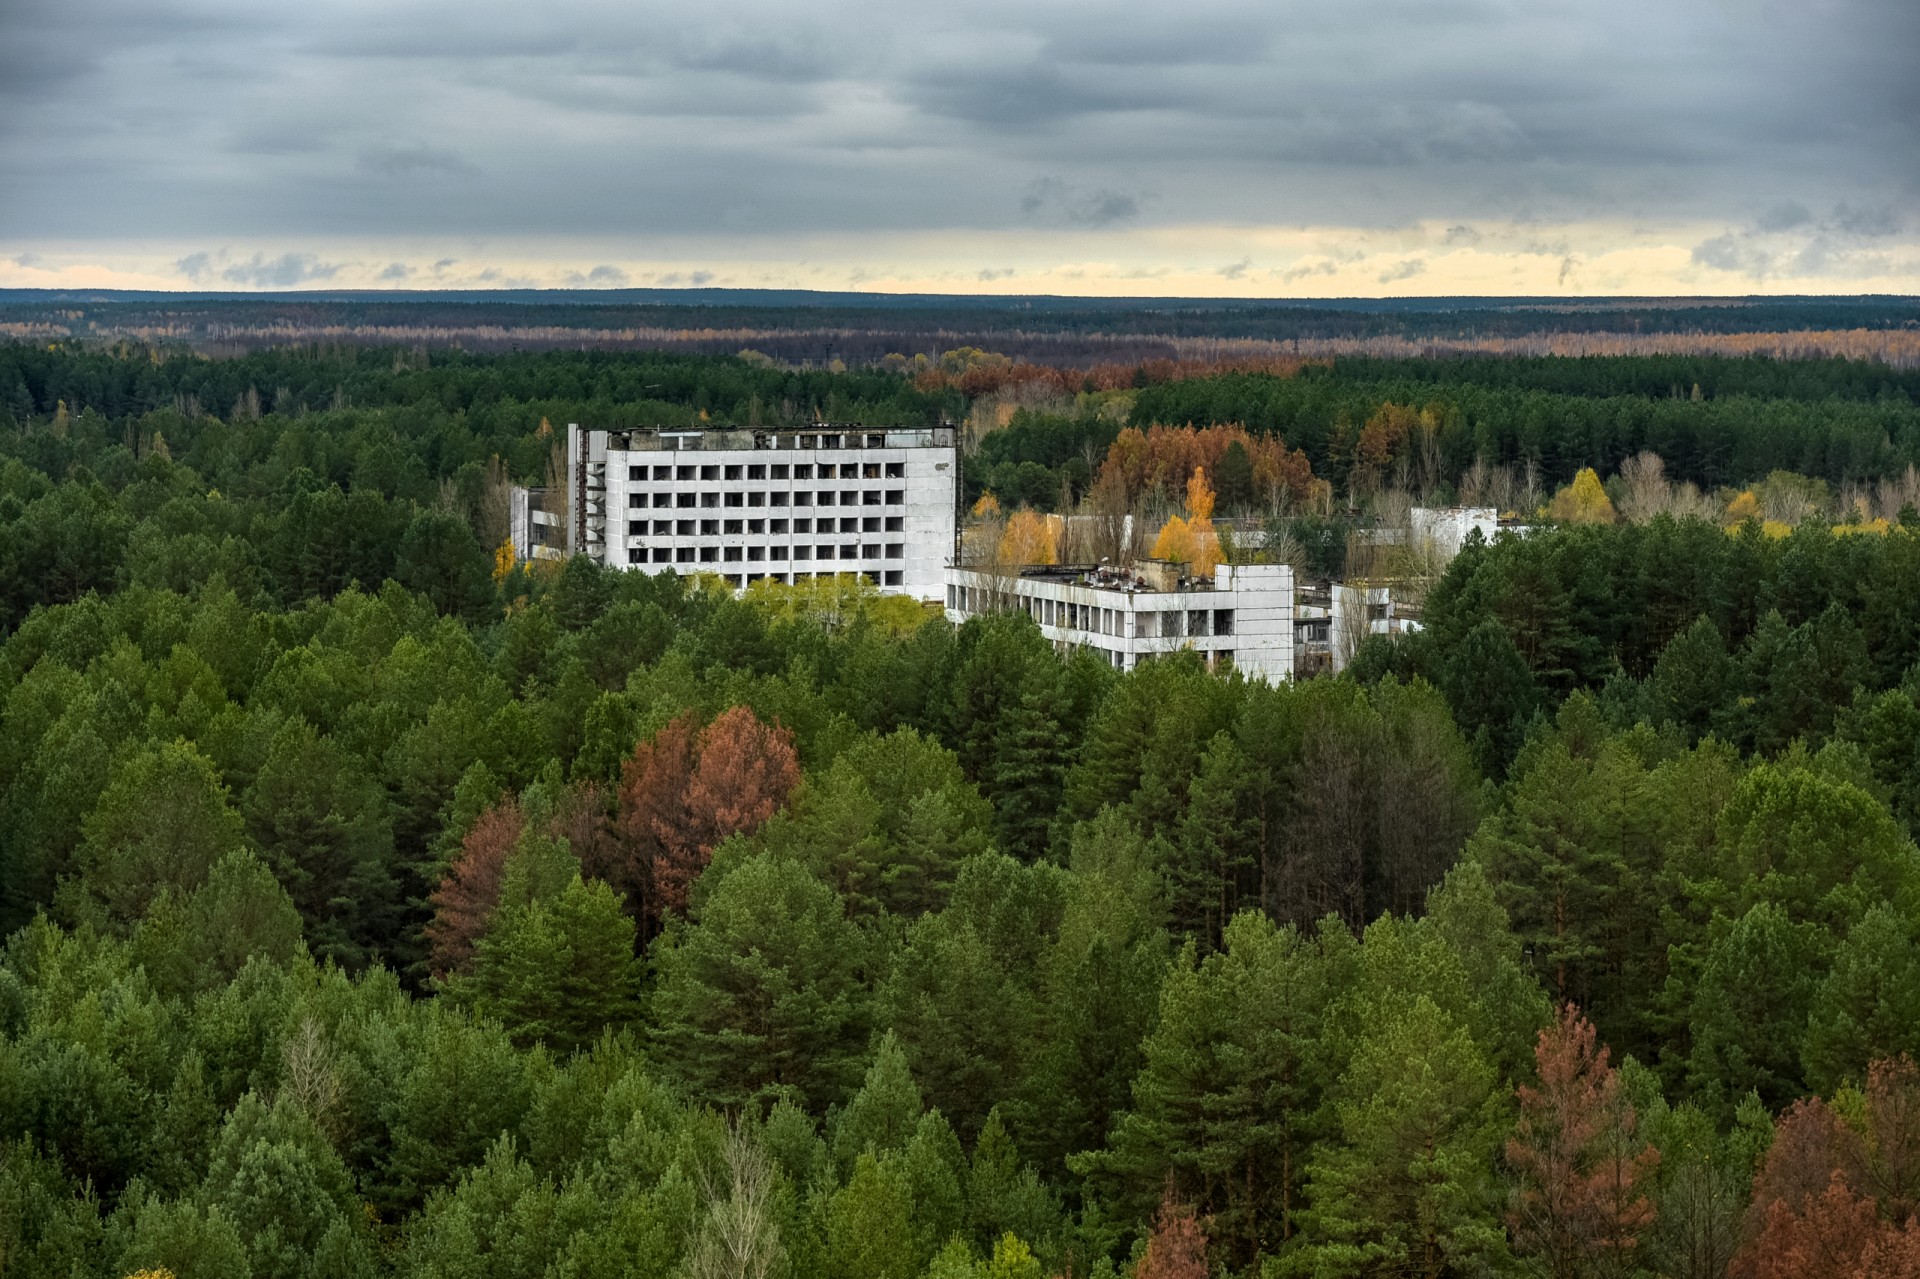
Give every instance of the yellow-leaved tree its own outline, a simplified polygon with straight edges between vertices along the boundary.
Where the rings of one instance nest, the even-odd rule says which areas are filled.
[[[517,557],[510,535],[496,547],[492,571],[492,579],[497,586],[505,581],[517,563]]]
[[[1220,543],[1211,521],[1216,496],[1202,467],[1196,468],[1187,485],[1187,516],[1172,515],[1161,528],[1153,546],[1152,557],[1188,565],[1194,576],[1213,577],[1221,558]]]
[[[1191,561],[1191,535],[1188,522],[1178,514],[1169,517],[1157,534],[1152,550],[1153,558],[1183,563]]]
[[[1052,565],[1058,563],[1058,554],[1055,518],[1023,507],[1009,518],[1001,540],[997,560],[1004,565]]]
[[[1594,469],[1589,467],[1581,469],[1570,484],[1557,492],[1547,508],[1549,518],[1560,522],[1583,524],[1613,524],[1617,518],[1614,507]]]

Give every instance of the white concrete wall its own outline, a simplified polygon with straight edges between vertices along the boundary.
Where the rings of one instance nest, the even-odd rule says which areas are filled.
[[[1414,542],[1428,546],[1448,560],[1457,555],[1471,532],[1478,530],[1484,539],[1491,542],[1498,531],[1498,510],[1491,507],[1415,508],[1411,511],[1410,522]]]
[[[530,513],[530,495],[527,488],[520,486],[509,486],[509,511],[510,537],[516,558],[522,562],[533,558],[533,546]]]
[[[686,433],[686,447],[622,449],[620,435],[593,431],[588,454],[605,462],[605,563],[648,571],[717,573],[743,584],[759,576],[791,580],[794,575],[870,573],[883,591],[932,601],[941,597],[956,526],[957,455],[954,446],[917,443],[926,433],[825,427],[819,432],[859,441],[877,433],[886,436],[886,447],[695,448],[699,433]],[[780,441],[799,438],[794,432],[781,430]],[[663,466],[671,478],[653,478]]]
[[[1292,566],[1284,565],[1221,565],[1215,586],[1233,595],[1236,618],[1235,666],[1251,675],[1256,675],[1273,682],[1291,678],[1294,670],[1294,585]]]

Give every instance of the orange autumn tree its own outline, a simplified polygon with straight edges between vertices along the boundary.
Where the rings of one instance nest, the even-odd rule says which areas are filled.
[[[616,829],[623,845],[617,872],[608,877],[615,887],[625,893],[628,909],[645,921],[657,920],[661,913],[654,891],[654,866],[664,858],[678,856],[695,845],[697,837],[686,800],[694,769],[698,721],[694,711],[683,711],[648,739],[637,744],[631,756],[624,762],[617,800]]]
[[[618,801],[617,827],[626,849],[618,886],[628,893],[629,906],[651,924],[685,909],[689,888],[719,843],[732,834],[753,832],[785,804],[800,776],[791,731],[759,720],[748,707],[734,706],[696,733],[694,713],[683,712],[646,742],[640,743],[624,766]]]
[[[1286,501],[1303,502],[1315,499],[1325,488],[1324,481],[1316,480],[1304,451],[1288,449],[1278,435],[1252,436],[1242,425],[1230,424],[1202,428],[1153,425],[1144,431],[1131,427],[1122,430],[1112,444],[1093,486],[1110,505],[1122,510],[1134,508],[1158,491],[1171,495],[1185,489],[1197,469],[1217,475],[1221,458],[1232,445],[1239,442],[1249,459],[1256,493]]]
[[[697,743],[697,762],[687,791],[687,803],[695,823],[696,847],[703,856],[732,834],[754,832],[784,805],[799,779],[799,767],[791,730],[762,722],[748,707],[735,706],[724,712],[703,730]]]
[[[431,972],[440,977],[467,972],[471,969],[476,945],[500,899],[506,864],[525,829],[525,817],[517,801],[509,797],[485,809],[462,840],[461,849],[439,886],[429,896],[435,912],[425,929]]]
[[[1204,467],[1198,467],[1189,479],[1186,491],[1186,504],[1189,516],[1196,524],[1204,522],[1210,525],[1216,499]]]
[[[1410,405],[1400,405],[1389,402],[1383,404],[1362,426],[1356,446],[1356,461],[1359,465],[1377,470],[1384,467],[1403,451],[1409,438],[1420,421],[1420,412]]]
[[[1136,1279],[1207,1279],[1210,1273],[1207,1258],[1208,1241],[1192,1206],[1176,1203],[1172,1182],[1170,1178],[1144,1253],[1135,1272]]]
[[[604,794],[599,783],[585,779],[566,788],[536,825],[512,795],[485,808],[467,831],[442,880],[428,898],[435,912],[423,931],[429,944],[429,972],[440,978],[470,973],[479,940],[486,935],[505,888],[509,863],[530,830],[541,837],[563,840],[580,862],[583,875],[608,881],[619,891],[627,890],[619,872],[618,842],[608,824]]]
[[[1920,1070],[1905,1056],[1870,1063],[1864,1097],[1857,1094],[1842,1108],[1816,1097],[1797,1102],[1778,1120],[1773,1141],[1756,1172],[1743,1245],[1727,1271],[1735,1279],[1920,1279],[1920,1100]]]
[[[1539,1083],[1519,1087],[1520,1119],[1505,1152],[1520,1181],[1509,1220],[1517,1252],[1539,1258],[1548,1275],[1589,1274],[1591,1261],[1599,1260],[1624,1271],[1656,1213],[1647,1191],[1660,1157],[1636,1132],[1636,1117],[1605,1046],[1597,1044],[1595,1029],[1569,1002],[1553,1026],[1540,1032],[1535,1049]]]

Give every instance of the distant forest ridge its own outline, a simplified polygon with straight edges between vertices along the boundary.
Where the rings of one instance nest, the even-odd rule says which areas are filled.
[[[31,341],[74,339],[178,344],[211,355],[235,355],[264,347],[302,343],[450,346],[479,351],[526,349],[648,349],[726,355],[748,348],[798,366],[874,363],[891,354],[930,354],[971,345],[1062,368],[1157,359],[1256,359],[1277,356],[1625,355],[1676,354],[1858,359],[1920,368],[1920,299],[1900,297],[1521,299],[1467,298],[1291,300],[936,296],[709,289],[378,293],[182,294],[99,291],[0,290],[0,337]]]

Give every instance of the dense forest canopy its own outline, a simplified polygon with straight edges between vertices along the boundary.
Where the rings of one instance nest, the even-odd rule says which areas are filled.
[[[47,326],[50,336],[218,341],[240,338],[269,346],[319,334],[452,330],[476,336],[490,329],[526,337],[647,332],[653,341],[742,332],[809,334],[814,358],[825,359],[829,342],[850,359],[868,342],[893,335],[891,350],[922,351],[931,340],[950,346],[983,337],[1008,340],[1040,336],[1101,340],[1240,340],[1537,338],[1560,334],[1733,335],[1822,331],[1896,332],[1920,325],[1920,303],[1901,297],[1771,297],[1682,299],[1422,298],[1297,300],[947,296],[724,289],[310,292],[276,295],[0,290],[0,324]]]
[[[544,476],[557,423],[978,419],[980,406],[883,369],[843,374],[689,356],[277,350],[221,362],[147,350],[5,346],[0,363],[0,1270],[11,1276],[851,1276],[855,1279],[1543,1274],[1775,1279],[1913,1274],[1920,1070],[1920,516],[1848,527],[1640,515],[1473,540],[1430,589],[1419,634],[1367,642],[1345,675],[1271,687],[1176,656],[1127,672],[1057,653],[1022,614],[948,622],[845,582],[727,592],[710,581],[498,560],[500,486]],[[1339,430],[1431,405],[1447,468],[1532,462],[1558,486],[1656,447],[1678,478],[1709,485],[1888,479],[1914,460],[1912,387],[1884,367],[1644,358],[1379,364],[1181,378],[1010,413],[969,465],[1041,469],[1032,506],[1097,479],[1124,428],[1230,421],[1345,484]]]

